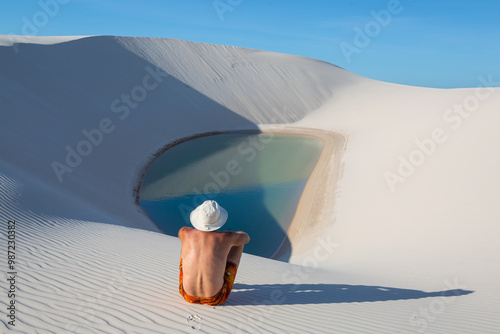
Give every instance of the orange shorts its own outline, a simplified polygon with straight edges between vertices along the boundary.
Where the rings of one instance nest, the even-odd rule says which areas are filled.
[[[196,297],[188,295],[185,291],[183,287],[183,278],[182,261],[182,257],[180,261],[179,272],[180,270],[179,279],[179,291],[185,300],[191,303],[205,304],[209,305],[214,306],[220,305],[227,301],[233,286],[238,266],[234,263],[230,261],[227,261],[224,276],[224,281],[222,286],[218,293],[211,297]]]

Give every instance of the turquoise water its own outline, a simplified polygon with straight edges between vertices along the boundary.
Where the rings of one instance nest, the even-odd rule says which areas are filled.
[[[154,161],[144,178],[140,194],[140,204],[155,224],[167,234],[176,236],[179,229],[183,226],[190,226],[189,213],[206,199],[215,200],[229,212],[228,221],[221,230],[243,230],[251,236],[251,242],[245,246],[245,252],[266,257],[272,256],[286,238],[286,233],[295,213],[297,205],[305,185],[317,162],[323,146],[322,141],[314,137],[297,135],[230,133],[202,137],[190,140],[170,148]]]

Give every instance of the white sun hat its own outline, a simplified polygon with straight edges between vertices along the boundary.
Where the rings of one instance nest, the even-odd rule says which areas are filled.
[[[227,211],[223,208],[215,201],[211,200],[207,200],[190,213],[190,218],[191,224],[198,230],[207,232],[214,231],[218,229],[224,225],[228,217]]]

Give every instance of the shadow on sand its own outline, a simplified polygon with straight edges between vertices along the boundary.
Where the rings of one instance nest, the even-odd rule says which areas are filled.
[[[364,302],[407,300],[433,297],[452,298],[473,293],[473,291],[458,289],[433,292],[428,292],[417,290],[375,286],[336,284],[281,284],[251,285],[235,283],[229,299],[225,304],[234,306],[239,305],[285,305],[308,304],[322,304]]]

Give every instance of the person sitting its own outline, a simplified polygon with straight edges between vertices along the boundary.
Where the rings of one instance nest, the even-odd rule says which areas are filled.
[[[228,217],[228,212],[215,201],[206,201],[190,213],[190,221],[194,228],[183,227],[179,230],[178,235],[181,241],[181,256],[179,270],[179,291],[185,300],[191,303],[197,303],[215,306],[226,302],[233,286],[237,271],[245,244],[249,242],[250,238],[247,233],[239,231],[238,232],[226,231],[222,232],[216,231],[224,225]]]

